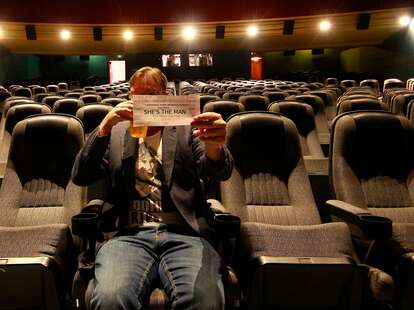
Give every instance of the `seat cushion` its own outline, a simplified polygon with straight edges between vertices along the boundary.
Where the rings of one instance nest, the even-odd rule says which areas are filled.
[[[332,223],[316,225],[302,226],[285,226],[247,222],[241,226],[241,235],[246,246],[253,257],[265,256],[286,257],[344,257],[352,261],[353,259],[353,249],[349,229],[345,223]]]
[[[0,257],[34,257],[45,256],[54,258],[59,265],[62,266],[66,253],[67,246],[70,241],[70,234],[69,227],[65,224],[51,224],[49,225],[30,226],[20,227],[8,227],[0,226]]]

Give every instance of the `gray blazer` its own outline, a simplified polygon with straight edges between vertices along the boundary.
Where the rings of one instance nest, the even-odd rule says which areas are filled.
[[[193,230],[209,240],[212,232],[207,224],[206,219],[208,208],[202,187],[209,182],[225,180],[230,177],[233,166],[233,158],[228,150],[224,145],[220,161],[215,162],[207,158],[204,153],[204,145],[199,139],[192,136],[191,126],[176,126],[172,127],[164,127],[162,135],[162,164],[164,175],[164,185],[169,195],[168,200],[179,212]],[[104,177],[109,177],[110,183],[106,197],[102,215],[103,222],[101,229],[111,235],[119,230],[119,219],[128,210],[128,206],[135,196],[135,167],[138,151],[138,145],[135,138],[130,137],[129,126],[129,121],[123,121],[114,126],[110,136],[102,137],[97,136],[98,130],[93,131],[77,156],[72,173],[73,183],[82,186],[86,186]]]

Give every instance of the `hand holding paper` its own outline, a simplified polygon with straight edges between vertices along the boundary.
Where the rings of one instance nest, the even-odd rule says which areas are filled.
[[[215,160],[220,159],[222,145],[224,144],[226,135],[226,122],[222,118],[220,114],[212,112],[207,112],[198,115],[194,117],[191,126],[197,129],[193,133],[193,135],[199,137],[199,139],[205,143],[206,154],[210,159]]]
[[[109,135],[113,126],[119,122],[125,120],[132,120],[133,110],[133,106],[132,101],[127,101],[119,104],[112,109],[105,117],[102,121],[99,126],[99,131],[98,135],[100,136],[104,136]]]

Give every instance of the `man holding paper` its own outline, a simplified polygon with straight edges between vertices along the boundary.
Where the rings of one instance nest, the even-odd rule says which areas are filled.
[[[103,177],[109,177],[110,183],[103,208],[102,241],[106,241],[99,250],[96,257],[94,287],[91,302],[91,309],[140,309],[144,307],[153,289],[160,283],[169,297],[172,309],[224,309],[224,294],[219,271],[221,262],[218,254],[210,243],[213,233],[206,222],[207,206],[203,191],[203,182],[228,179],[233,166],[231,155],[225,146],[226,124],[218,113],[199,113],[199,103],[198,98],[166,96],[167,79],[161,71],[155,68],[145,67],[137,71],[130,79],[131,92],[133,101],[124,102],[114,107],[90,136],[77,158],[72,173],[75,184],[85,186]],[[131,137],[137,128],[140,138]]]

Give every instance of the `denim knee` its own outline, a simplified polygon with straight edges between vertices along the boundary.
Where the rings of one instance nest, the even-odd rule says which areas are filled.
[[[130,287],[126,286],[118,286],[114,287],[111,282],[106,285],[99,285],[94,288],[91,300],[91,309],[94,310],[118,309],[122,310],[131,309],[141,309],[142,307],[137,295]]]

